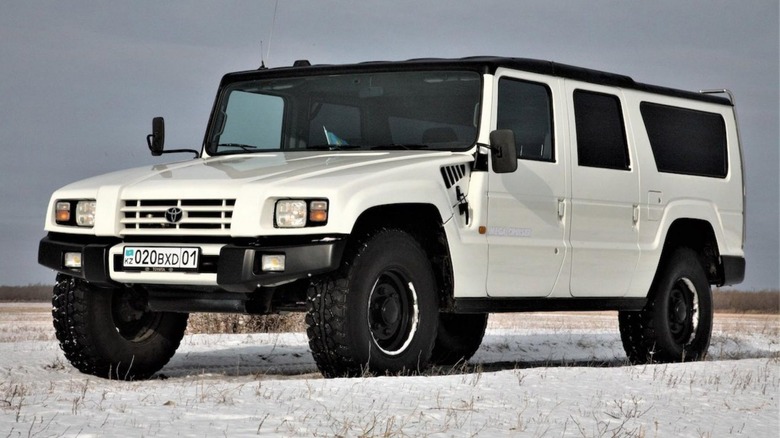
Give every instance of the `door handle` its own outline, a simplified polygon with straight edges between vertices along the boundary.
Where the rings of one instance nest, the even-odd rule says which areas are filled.
[[[634,204],[633,207],[633,222],[635,225],[639,222],[640,212],[639,206],[638,204]]]
[[[561,220],[562,221],[565,215],[565,199],[558,199],[558,207],[557,211],[559,220]]]

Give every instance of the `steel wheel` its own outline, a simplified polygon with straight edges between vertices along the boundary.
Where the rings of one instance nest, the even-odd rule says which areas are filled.
[[[389,355],[396,355],[402,352],[407,348],[414,336],[419,320],[417,297],[413,284],[399,271],[392,270],[381,274],[370,294],[368,310],[368,322],[372,338],[381,351]]]
[[[690,343],[698,327],[698,296],[696,289],[688,278],[681,278],[675,284],[670,293],[668,317],[671,335],[677,344],[684,345]]]

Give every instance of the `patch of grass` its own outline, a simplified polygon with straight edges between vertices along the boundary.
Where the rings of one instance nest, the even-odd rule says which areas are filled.
[[[780,291],[776,290],[745,291],[733,290],[723,290],[715,289],[713,292],[713,303],[715,312],[728,313],[750,313],[773,314],[780,314]]]
[[[0,286],[0,302],[50,302],[52,297],[53,282],[52,285],[37,284],[24,286]]]
[[[301,332],[305,331],[304,313],[295,313],[264,315],[225,314],[203,313],[194,313],[190,315],[187,331],[191,333],[208,334],[231,333],[236,334]]]
[[[206,314],[200,313],[190,315],[188,333],[202,333],[206,334],[227,333],[262,333],[301,332],[305,331],[304,315],[299,313],[275,315]],[[714,311],[720,313],[746,313],[780,315],[780,290],[747,291],[713,289]],[[52,285],[34,284],[23,286],[0,286],[0,302],[51,302]]]

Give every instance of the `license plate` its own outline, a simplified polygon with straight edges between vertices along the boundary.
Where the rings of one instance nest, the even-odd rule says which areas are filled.
[[[124,252],[123,263],[125,270],[158,271],[164,272],[179,271],[188,271],[197,270],[199,261],[200,249],[191,247],[124,247]]]

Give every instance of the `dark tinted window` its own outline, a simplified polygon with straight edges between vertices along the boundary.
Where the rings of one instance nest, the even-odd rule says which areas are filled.
[[[723,119],[719,114],[704,112],[646,102],[642,102],[640,108],[658,170],[664,172],[716,177],[725,177],[728,171],[725,126]]]
[[[624,123],[619,99],[612,95],[576,90],[573,96],[577,140],[578,162],[580,166],[596,167],[613,169],[628,170],[630,166]]]
[[[514,132],[518,158],[535,160],[554,161],[551,96],[549,88],[545,85],[531,82],[503,78],[499,80],[497,122],[497,129],[510,129]]]

